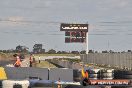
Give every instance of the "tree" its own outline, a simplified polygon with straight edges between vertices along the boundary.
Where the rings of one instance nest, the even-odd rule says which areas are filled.
[[[46,53],[51,54],[55,54],[57,52],[53,49],[51,49]]]
[[[108,53],[108,51],[106,50],[104,51],[101,52],[103,53]]]
[[[79,54],[79,52],[77,51],[73,51],[70,53],[75,54]]]
[[[63,54],[67,54],[69,52],[64,51],[60,52]]]
[[[67,54],[69,52],[63,51],[58,51],[57,54]]]
[[[95,53],[98,53],[98,51],[95,51]]]
[[[109,53],[114,53],[114,51],[112,50],[110,50]]]
[[[131,50],[128,50],[128,52],[132,52]]]
[[[87,51],[83,50],[79,53],[82,54],[86,54],[86,52]]]
[[[93,50],[89,50],[89,53],[94,53],[94,51]]]
[[[62,52],[60,51],[58,51],[57,54],[62,54]]]

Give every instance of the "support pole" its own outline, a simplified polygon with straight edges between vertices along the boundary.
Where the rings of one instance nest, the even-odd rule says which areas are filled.
[[[86,34],[86,53],[87,55],[89,51],[88,46],[88,31]]]

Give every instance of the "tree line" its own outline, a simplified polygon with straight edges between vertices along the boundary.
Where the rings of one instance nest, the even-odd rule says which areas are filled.
[[[86,51],[85,50],[79,51],[57,51],[53,49],[51,49],[46,52],[41,52],[37,54],[86,54]],[[112,50],[107,51],[109,50],[105,50],[100,52],[92,50],[89,50],[89,53],[132,53],[132,50],[129,50],[120,52],[116,52]],[[7,53],[34,53],[27,50],[23,51],[13,50],[0,50],[0,52]]]

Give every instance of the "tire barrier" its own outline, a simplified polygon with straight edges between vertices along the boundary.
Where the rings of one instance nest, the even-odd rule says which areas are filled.
[[[114,69],[105,69],[101,70],[101,78],[104,79],[114,79]]]
[[[113,74],[114,73],[104,73],[106,74],[101,74],[103,75],[102,78],[103,79],[114,79]]]
[[[18,84],[16,84],[12,86],[14,87],[12,88],[22,88],[22,85]]]
[[[2,80],[0,80],[0,88],[2,88]]]
[[[132,74],[130,75],[123,75],[123,78],[126,79],[132,79]]]
[[[123,72],[119,70],[115,70],[114,73],[114,79],[123,79]]]
[[[89,74],[89,79],[100,79],[100,74]]]
[[[73,69],[73,80],[77,82],[81,81],[82,79],[82,77],[81,70],[75,69]],[[92,79],[100,79],[100,75],[99,72],[95,71],[93,71],[93,68],[90,74],[89,72],[89,78]],[[88,71],[87,69],[86,71]]]
[[[117,79],[132,79],[132,71],[126,71],[116,70],[114,74],[114,78]]]
[[[100,69],[89,69],[85,71],[88,71],[89,74],[100,74]]]
[[[113,73],[102,73],[102,78],[112,78],[113,77]]]
[[[132,75],[132,71],[122,71],[122,74],[127,75]]]
[[[100,79],[100,69],[89,69],[85,70],[89,73],[89,78],[92,79]]]
[[[89,77],[89,79],[114,79],[114,69],[89,69],[85,70],[88,71]],[[81,75],[81,71],[77,70],[79,69],[74,69],[73,72],[73,77],[74,81],[80,81],[82,76]]]
[[[28,80],[21,80],[23,81],[17,80],[6,80],[2,81],[2,83],[3,87],[1,88],[27,88],[31,85],[30,84]]]

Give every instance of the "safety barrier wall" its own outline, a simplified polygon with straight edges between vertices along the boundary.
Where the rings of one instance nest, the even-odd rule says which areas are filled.
[[[80,63],[71,62],[66,60],[63,60],[54,59],[50,60],[46,60],[54,64],[56,64],[61,67],[73,69],[81,69],[82,67]]]
[[[46,80],[50,79],[48,80],[59,80],[59,77],[61,80],[68,81],[73,81],[73,70],[71,69],[55,68],[51,68],[50,70],[47,68],[37,68],[27,67],[23,67],[19,68],[18,66],[18,68],[14,67],[5,67],[4,66],[7,77],[7,79],[28,79],[30,77],[36,77]]]
[[[92,63],[101,65],[104,64],[102,65],[107,65],[115,67],[125,68],[132,69],[132,53],[89,53],[88,55],[84,54],[86,55],[79,55],[81,56],[81,60],[85,63]]]
[[[5,67],[5,71],[8,79],[25,79],[31,77],[38,77],[44,79],[48,79],[48,69],[46,68],[36,68],[24,67],[18,68],[20,67],[16,68],[18,67]]]
[[[65,81],[73,81],[73,70],[72,69],[60,68],[62,69],[58,68],[52,68],[51,70],[50,68],[49,75],[49,80],[60,80],[58,79]]]

